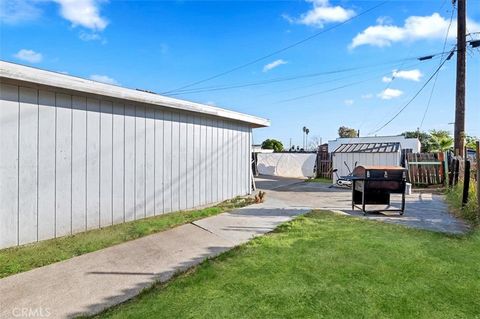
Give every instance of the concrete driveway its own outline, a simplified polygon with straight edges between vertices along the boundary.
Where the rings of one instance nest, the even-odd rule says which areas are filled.
[[[368,214],[365,217],[360,210],[351,210],[351,191],[347,189],[330,188],[330,184],[305,182],[301,179],[287,178],[267,176],[261,176],[256,179],[257,188],[267,192],[267,202],[270,200],[283,202],[288,206],[299,206],[308,207],[314,209],[320,209],[331,210],[343,214],[355,216],[375,220],[435,231],[457,234],[461,234],[467,232],[469,228],[468,224],[461,220],[456,218],[449,213],[448,208],[444,200],[444,196],[427,193],[415,193],[406,196],[406,208],[405,213],[402,217],[397,213]],[[397,195],[392,195],[393,205],[399,205],[401,197]]]

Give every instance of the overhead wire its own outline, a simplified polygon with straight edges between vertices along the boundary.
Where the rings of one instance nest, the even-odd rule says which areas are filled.
[[[175,93],[169,94],[169,96],[176,96],[180,95],[202,93],[206,92],[219,91],[264,85],[308,78],[312,78],[327,75],[350,72],[363,69],[379,67],[379,66],[395,64],[399,62],[403,62],[402,65],[408,61],[420,60],[422,57],[410,57],[410,58],[387,61],[383,63],[378,63],[354,67],[339,69],[335,69],[326,71],[304,74],[287,77],[282,77],[266,80],[251,82],[238,83],[230,85],[208,86],[186,90],[182,90]],[[430,54],[429,57],[434,58],[448,52],[437,52],[439,53]]]
[[[372,80],[377,79],[382,76],[386,76],[391,74],[393,72],[391,71],[387,72],[377,73],[374,77],[369,78],[358,81],[352,82],[347,84],[332,88],[320,91],[307,94],[279,101],[278,102],[278,103],[282,103],[294,101],[322,94],[327,93],[348,87],[367,82]],[[419,64],[419,63],[416,64],[409,67],[412,67]]]
[[[384,128],[388,125],[394,120],[412,103],[418,96],[428,84],[435,76],[440,70],[446,62],[447,61],[452,57],[455,51],[455,46],[450,52],[450,53],[442,62],[437,68],[433,74],[428,78],[422,86],[405,105],[389,120],[379,128],[368,134],[369,135],[375,134]]]
[[[438,78],[439,72],[438,72],[435,77],[432,86],[426,108],[422,117],[422,119],[418,128],[418,131],[420,131],[422,127],[427,114],[430,106],[433,95],[436,85]],[[446,46],[453,19],[455,11],[456,10],[455,3],[452,2],[452,10],[450,19],[448,27],[445,35],[442,52],[443,51],[445,51]],[[443,54],[442,57],[443,59]]]
[[[321,35],[333,30],[350,22],[386,4],[389,1],[382,1],[382,2],[374,6],[367,9],[352,17],[316,33],[303,39],[293,43],[287,46],[260,57],[251,61],[232,68],[230,69],[205,78],[200,80],[195,81],[177,88],[160,93],[163,94],[167,94],[171,93],[209,81],[231,73],[262,61],[280,53],[284,52],[288,50],[313,39]]]
[[[283,77],[260,81],[253,82],[239,83],[230,85],[216,86],[212,86],[182,91],[169,95],[172,96],[184,94],[199,93],[214,91],[225,90],[248,87],[265,85],[275,83],[298,80],[303,79],[313,78],[326,75],[330,75],[334,74],[345,73],[371,68],[379,67],[385,65],[390,65],[397,62],[395,61],[391,61],[384,63],[377,63],[363,66],[355,67],[333,70],[311,73],[298,75],[287,77]]]

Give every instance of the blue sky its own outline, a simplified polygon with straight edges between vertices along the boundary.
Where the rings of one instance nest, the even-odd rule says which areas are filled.
[[[329,1],[325,0],[297,1],[177,1],[55,0],[0,0],[1,36],[0,59],[106,82],[158,92],[166,92],[244,64],[329,28],[381,3],[377,1]],[[392,117],[418,90],[439,65],[441,57],[419,63],[415,57],[442,52],[452,9],[451,0],[432,1],[391,1],[364,15],[295,47],[223,76],[187,89],[208,88],[199,92],[171,92],[177,97],[227,108],[272,119],[272,127],[254,131],[254,139],[257,143],[266,138],[279,138],[288,147],[291,138],[294,145],[302,144],[302,126],[310,127],[310,136],[328,140],[336,137],[338,127],[344,125],[360,129],[361,135],[374,134],[383,135],[396,134],[419,127],[426,109],[433,81],[393,122],[378,132],[373,133]],[[422,129],[453,129],[454,103],[455,58],[446,62],[439,74]],[[467,71],[467,134],[480,136],[480,51],[469,50]],[[470,0],[468,6],[469,32],[480,31],[480,0]],[[450,50],[455,41],[455,19],[445,47]],[[290,78],[296,79],[251,86],[246,84]],[[244,87],[217,90],[237,84]]]

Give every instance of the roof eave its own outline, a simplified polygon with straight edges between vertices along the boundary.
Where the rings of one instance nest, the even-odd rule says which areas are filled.
[[[20,65],[0,60],[0,78],[5,78],[39,84],[48,86],[94,94],[154,105],[198,113],[229,119],[246,123],[253,128],[267,127],[270,126],[270,120],[212,106],[183,100],[168,97],[152,93],[145,92],[77,77]]]

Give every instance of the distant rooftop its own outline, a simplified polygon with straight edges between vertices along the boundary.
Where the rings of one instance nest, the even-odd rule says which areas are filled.
[[[387,143],[363,143],[341,144],[333,153],[397,153],[400,149],[400,142],[389,142]]]

